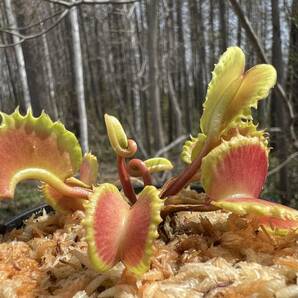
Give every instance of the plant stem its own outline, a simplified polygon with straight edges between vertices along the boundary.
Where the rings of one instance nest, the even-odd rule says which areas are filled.
[[[200,153],[197,157],[189,166],[184,169],[182,173],[167,185],[166,188],[161,195],[161,198],[166,198],[164,197],[172,196],[178,193],[191,179],[199,170],[200,169],[203,157],[208,153],[210,147],[209,143],[206,142],[202,149]]]
[[[129,199],[132,204],[134,204],[137,200],[136,195],[132,186],[129,175],[127,171],[125,159],[122,157],[118,155],[117,158],[117,162],[119,178],[121,182],[125,196]]]
[[[30,169],[25,169],[18,172],[14,176],[10,184],[9,190],[12,195],[13,196],[16,185],[21,181],[26,180],[32,179],[42,181],[48,184],[56,190],[66,196],[70,197],[74,197],[84,199],[88,199],[88,197],[91,192],[92,191],[81,187],[72,187],[64,183],[60,178],[48,171],[43,169],[35,168],[28,168]]]
[[[148,169],[143,161],[139,159],[132,159],[128,164],[127,170],[128,170],[129,175],[133,176],[134,177],[140,177],[140,175],[143,179],[144,185],[152,185],[152,181],[150,173]]]
[[[119,145],[115,148],[114,149],[117,155],[119,155],[125,158],[129,158],[135,155],[136,152],[138,147],[137,146],[136,142],[132,139],[128,139],[128,147],[124,149]]]

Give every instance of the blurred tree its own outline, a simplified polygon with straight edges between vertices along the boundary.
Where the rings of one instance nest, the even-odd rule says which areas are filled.
[[[280,76],[274,97],[279,99],[278,107],[270,107],[265,100],[258,111],[258,119],[262,127],[268,126],[269,120],[275,118],[269,131],[274,135],[287,135],[287,139],[275,139],[275,150],[273,155],[272,190],[293,193],[298,191],[298,169],[295,151],[298,147],[297,132],[298,97],[297,0],[230,1],[200,0],[149,0],[137,1],[107,0],[103,6],[96,0],[84,4],[70,0],[4,0],[0,4],[0,108],[9,113],[18,105],[25,107],[24,82],[21,75],[26,75],[28,93],[35,115],[43,108],[54,118],[62,120],[68,128],[77,133],[88,130],[89,148],[102,155],[103,160],[107,162],[111,159],[105,136],[103,114],[107,112],[118,116],[128,129],[129,134],[138,140],[141,155],[152,156],[157,150],[177,157],[185,134],[197,129],[199,116],[202,111],[202,104],[214,65],[226,46],[239,44],[247,54],[247,64],[264,63],[274,63],[280,73],[282,67],[284,74],[284,87]],[[71,12],[74,5],[76,9],[76,29],[72,30]],[[279,177],[289,179],[287,188],[282,186]],[[8,18],[9,10],[17,21],[13,26]],[[285,161],[289,172],[284,175],[282,169]],[[17,61],[21,49],[23,56],[23,64]],[[281,117],[280,107],[285,108],[285,115]],[[88,127],[80,120],[88,118]],[[276,154],[283,150],[284,156]],[[278,126],[284,133],[277,132]],[[287,118],[287,125],[281,119]],[[176,158],[177,166],[182,166]],[[14,46],[6,47],[10,42]],[[14,43],[17,39],[18,48]]]
[[[298,111],[298,87],[297,89],[298,83],[298,0],[293,0],[292,5],[290,16],[290,32],[289,53],[287,81],[287,91],[289,95],[291,102],[293,102],[295,111]],[[296,121],[296,128],[298,131],[298,121]]]
[[[177,25],[178,52],[178,59],[179,71],[178,86],[178,90],[179,98],[183,100],[183,106],[186,132],[191,134],[191,118],[190,105],[191,107],[189,92],[189,87],[188,82],[189,82],[187,69],[186,56],[186,50],[185,52],[186,43],[184,35],[185,33],[183,21],[183,16],[184,18],[183,12],[185,9],[182,1],[177,1],[176,5]]]
[[[273,142],[276,141],[275,145],[278,151],[278,155],[280,162],[284,161],[287,157],[288,153],[288,147],[286,133],[288,125],[287,121],[286,112],[283,103],[282,99],[277,92],[277,90],[273,90],[271,105],[272,124],[277,127],[279,127],[281,131]],[[279,11],[279,0],[271,0],[272,25],[273,27],[272,52],[272,63],[275,67],[277,71],[278,76],[277,77],[278,82],[283,86],[284,82],[284,77],[283,58],[281,44],[280,16]],[[282,197],[282,203],[289,205],[291,196],[289,192],[288,181],[288,169],[286,165],[280,170],[279,177],[279,190]]]
[[[49,99],[49,103],[48,105],[53,113],[54,119],[58,119],[59,117],[57,103],[56,99],[55,82],[52,65],[49,47],[48,42],[47,35],[42,35],[42,41],[44,52],[44,57],[46,73],[47,77],[48,87]],[[43,23],[41,20],[41,27],[42,31],[44,28]]]
[[[22,105],[24,109],[28,109],[31,105],[31,101],[29,88],[26,69],[25,67],[25,63],[23,51],[21,43],[21,39],[18,32],[18,26],[16,18],[13,11],[12,5],[12,1],[10,0],[4,0],[5,9],[8,21],[8,27],[13,28],[12,34],[13,46],[15,50],[17,63],[18,67],[19,77],[22,87],[23,96]]]
[[[227,18],[226,1],[219,1],[219,10],[220,28],[221,32],[220,37],[220,51],[223,52],[224,52],[227,47],[228,43],[228,33],[227,22]]]
[[[163,131],[162,118],[161,112],[160,97],[159,78],[160,80],[159,61],[158,49],[159,13],[159,0],[151,0],[148,4],[148,9],[147,13],[148,15],[148,56],[149,78],[149,97],[152,104],[152,123],[155,127],[153,130],[153,138],[154,150],[158,150],[163,147],[164,147],[165,143]]]
[[[89,148],[88,137],[88,129],[86,108],[85,99],[84,79],[83,70],[83,64],[81,48],[81,42],[79,26],[78,13],[78,7],[72,7],[70,11],[71,29],[72,42],[73,60],[73,66],[75,81],[74,83],[75,87],[77,100],[79,117],[80,133],[80,140],[82,147],[83,152],[88,152]]]

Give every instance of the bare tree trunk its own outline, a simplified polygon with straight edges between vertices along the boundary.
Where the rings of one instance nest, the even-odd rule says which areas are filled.
[[[169,95],[173,111],[175,115],[174,120],[176,123],[177,130],[177,134],[179,137],[182,133],[182,115],[181,111],[176,94],[175,89],[174,91],[174,86],[173,82],[172,77],[169,70],[168,71],[168,87]]]
[[[237,28],[237,44],[240,48],[241,47],[242,37],[242,28],[241,23],[239,18],[238,17]],[[239,0],[239,4],[241,5],[241,0]]]
[[[267,51],[266,47],[268,43],[266,42],[269,38],[267,34],[268,26],[269,28],[268,23],[271,21],[271,16],[269,20],[268,16],[270,14],[270,10],[268,14],[268,6],[266,2],[262,1],[261,3],[260,1],[261,20],[262,20],[261,24],[260,35],[264,50],[267,54],[268,50]],[[259,104],[257,113],[258,115],[258,119],[259,127],[262,128],[270,127],[270,101],[260,101]]]
[[[31,107],[31,101],[29,87],[27,77],[23,52],[22,47],[20,43],[20,37],[16,35],[13,35],[13,43],[15,44],[14,48],[16,53],[16,58],[18,66],[18,70],[23,92],[23,103],[24,107],[26,110]],[[14,28],[18,28],[17,21],[12,9],[11,0],[4,0],[5,8],[8,20],[8,26]],[[15,33],[19,33],[16,30]]]
[[[126,11],[127,23],[128,21],[127,31],[129,32],[130,44],[131,61],[130,65],[132,74],[132,82],[133,106],[134,118],[136,134],[140,139],[142,135],[141,116],[141,106],[140,85],[141,85],[140,78],[138,75],[138,70],[140,70],[141,66],[139,62],[139,58],[137,57],[138,53],[138,44],[136,26],[136,21],[135,14],[133,14],[128,10]],[[135,4],[131,9],[135,10],[136,6]]]
[[[88,136],[87,115],[85,101],[84,86],[83,65],[80,40],[79,24],[78,17],[77,7],[73,7],[70,12],[71,28],[72,43],[73,53],[74,72],[75,78],[75,87],[77,100],[79,117],[80,131],[80,139],[83,152],[87,152],[89,149],[88,140]]]
[[[204,24],[203,7],[201,1],[200,2],[198,9],[199,29],[200,33],[199,35],[200,37],[198,41],[199,43],[199,49],[200,65],[202,81],[200,81],[202,85],[202,89],[205,90],[207,89],[205,88],[208,83],[209,79],[208,78],[207,64],[206,49],[206,40],[205,36],[206,30]],[[201,97],[200,100],[203,100],[203,97]],[[201,109],[201,104],[200,107]]]
[[[215,50],[216,52],[215,45],[215,39],[214,20],[214,8],[215,10],[214,0],[210,0],[209,3],[209,10],[210,16],[209,21],[210,31],[211,31],[209,35],[208,41],[210,48],[210,58],[209,69],[212,70],[216,61],[215,60]]]
[[[242,10],[237,0],[229,0],[237,16],[238,16],[245,31],[255,49],[259,59],[263,63],[270,64],[270,62],[266,55],[258,37],[256,34],[249,21]],[[279,95],[283,100],[288,113],[289,119],[290,117],[288,131],[289,129],[294,148],[298,148],[298,138],[295,130],[294,123],[296,118],[294,109],[286,94],[284,89],[281,84],[277,83],[276,87],[275,87]]]
[[[56,121],[59,117],[56,99],[55,92],[55,82],[51,61],[50,52],[49,50],[47,37],[46,35],[42,35],[42,41],[44,49],[44,59],[47,76],[47,81],[49,90],[50,106],[52,110],[54,118]],[[41,23],[41,27],[43,30],[43,23]]]
[[[107,27],[105,24],[106,21],[99,22],[96,15],[96,12],[94,12],[95,26],[95,33],[96,41],[94,53],[95,57],[97,57],[96,66],[94,73],[97,78],[95,82],[98,86],[99,91],[101,96],[97,100],[96,109],[98,109],[98,114],[105,114],[105,109],[106,103],[109,98],[109,93],[106,87],[108,84],[108,76],[105,70],[107,67],[107,63],[105,57],[107,57],[106,53],[107,43],[108,43],[107,36],[105,28]]]
[[[151,133],[152,127],[150,126],[151,120],[149,95],[148,88],[143,88],[148,82],[148,71],[146,71],[148,65],[148,61],[146,53],[148,38],[144,33],[145,29],[148,24],[147,16],[146,12],[147,6],[144,0],[140,2],[139,10],[137,10],[138,14],[137,13],[135,17],[139,19],[137,29],[138,37],[140,44],[138,47],[139,51],[139,58],[141,67],[139,75],[140,77],[140,85],[142,86],[141,93],[142,100],[141,103],[141,111],[143,115],[143,121],[144,143],[147,151],[150,156],[152,152],[151,143]]]
[[[158,53],[158,10],[159,0],[151,0],[148,4],[148,52],[149,74],[149,80],[150,84],[149,89],[150,99],[152,102],[152,122],[155,127],[153,130],[154,142],[154,150],[156,151],[164,147],[165,142],[164,141],[163,129],[162,122],[160,102],[159,76]]]
[[[85,60],[86,70],[85,74],[89,74],[88,79],[89,77],[89,86],[90,94],[87,93],[88,102],[87,107],[89,104],[91,116],[89,112],[89,119],[103,119],[103,116],[101,102],[101,93],[99,89],[99,84],[97,78],[96,72],[98,61],[95,59],[100,52],[96,52],[97,47],[90,42],[90,41],[98,39],[98,42],[100,42],[100,38],[96,36],[96,37],[91,33],[93,33],[90,28],[94,24],[87,26],[88,22],[86,22],[87,18],[85,19],[81,9],[79,12],[79,16],[82,21],[82,34],[81,34],[83,42],[83,50],[85,50],[86,58]],[[94,19],[97,17],[94,14]],[[94,13],[97,11],[94,9]]]
[[[14,79],[13,71],[9,55],[9,48],[5,48],[4,51],[5,61],[7,66],[9,79],[12,91],[11,90],[13,101],[13,106],[15,107],[18,103],[17,88]],[[4,40],[3,36],[0,36],[0,40],[4,45]]]
[[[41,39],[33,39],[29,42],[22,43],[22,48],[26,69],[27,78],[29,89],[30,94],[32,111],[35,116],[40,115],[43,106],[47,106],[48,95],[47,90],[44,86],[45,78],[45,73],[41,57],[42,57],[44,53]],[[33,13],[23,1],[15,1],[15,14],[17,18],[17,22],[19,27],[20,27],[19,32],[26,35],[30,32],[30,28],[26,28],[32,21]]]
[[[178,61],[180,68],[180,74],[179,79],[181,88],[180,93],[181,100],[183,104],[184,110],[184,116],[186,129],[187,133],[191,133],[191,112],[190,105],[191,107],[190,100],[189,92],[188,79],[186,65],[185,43],[184,36],[183,13],[183,3],[179,0],[176,5],[177,17],[177,21],[178,29],[177,27],[178,39]]]
[[[220,28],[220,48],[221,52],[224,52],[226,50],[227,46],[228,37],[227,30],[227,26],[226,7],[226,1],[219,1],[219,10]]]
[[[173,20],[173,16],[169,14],[167,16],[165,29],[167,37],[166,39],[165,48],[166,53],[163,59],[165,62],[165,79],[169,100],[169,125],[170,137],[169,141],[173,141],[176,138],[180,136],[183,132],[182,114],[178,99],[177,94],[173,80],[172,70],[172,66],[175,65],[175,57],[173,57],[175,53],[175,45],[173,27],[174,27]],[[169,10],[173,9],[173,5],[169,5]]]
[[[249,39],[252,43],[253,44],[258,56],[263,63],[270,63],[266,56],[259,39],[252,27],[249,21],[245,15],[242,9],[237,0],[229,0],[232,6],[235,13],[238,17],[243,28],[244,28],[247,35]]]
[[[298,111],[298,87],[297,89],[298,83],[298,56],[297,58],[298,50],[298,25],[297,21],[298,11],[298,0],[293,0],[291,11],[290,35],[289,52],[288,72],[287,77],[287,89],[289,96],[290,101],[293,102],[295,110]],[[298,131],[298,120],[296,123],[296,128]]]
[[[195,0],[189,0],[188,3],[189,9],[190,27],[190,31],[191,53],[191,68],[193,84],[193,89],[194,105],[197,109],[198,101],[200,97],[199,93],[201,89],[199,82],[201,82],[199,79],[200,73],[199,73],[201,69],[199,66],[199,55],[198,44],[199,40],[198,19],[198,10],[197,1]]]
[[[287,139],[285,133],[288,127],[287,119],[283,103],[275,89],[272,95],[271,109],[271,113],[273,120],[273,125],[279,127],[280,127],[281,131],[276,139],[277,154],[281,162],[287,158],[288,152]],[[272,63],[275,67],[277,71],[278,77],[278,81],[282,87],[284,83],[283,68],[283,64],[281,44],[280,16],[279,13],[279,0],[271,0],[272,12],[271,10],[272,16],[273,36],[272,43]],[[290,198],[288,192],[288,167],[284,166],[279,173],[279,190],[281,193],[282,199],[282,203],[289,205],[290,203]]]

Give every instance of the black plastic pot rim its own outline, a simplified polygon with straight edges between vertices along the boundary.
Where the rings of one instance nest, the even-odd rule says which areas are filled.
[[[44,209],[47,213],[53,212],[54,211],[52,207],[45,203],[42,204],[33,208],[30,208],[15,216],[9,220],[4,224],[0,224],[0,234],[4,234],[16,228],[16,229],[20,228],[24,226],[24,221],[29,218],[34,214],[35,217],[42,215]]]
[[[42,204],[36,207],[32,208],[30,208],[22,212],[21,214],[17,215],[9,220],[4,224],[0,224],[0,234],[4,234],[14,229],[18,229],[24,226],[24,221],[29,218],[30,218],[34,213],[35,217],[42,215],[44,209],[47,213],[54,212],[54,209],[46,203],[42,203]],[[190,188],[199,192],[201,192],[204,190],[199,186],[194,186]],[[143,188],[136,187],[135,189],[136,193],[140,192]]]

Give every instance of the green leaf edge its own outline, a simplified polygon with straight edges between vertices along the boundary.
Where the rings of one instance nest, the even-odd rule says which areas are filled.
[[[159,190],[152,186],[146,186],[143,190],[139,195],[139,200],[143,196],[149,196],[151,199],[151,222],[149,226],[147,238],[145,246],[144,255],[143,257],[137,265],[133,267],[128,267],[128,270],[133,273],[137,276],[140,276],[146,272],[149,268],[150,264],[150,260],[152,256],[153,252],[153,248],[152,248],[154,240],[158,238],[159,234],[158,233],[158,225],[161,223],[162,219],[160,215],[161,208],[163,207],[163,200],[160,199],[159,194]]]
[[[149,171],[149,173],[154,173],[164,171],[168,171],[173,169],[173,165],[170,160],[160,157],[153,157],[155,158],[151,158],[144,161],[145,165]]]
[[[67,130],[63,124],[59,121],[53,122],[47,114],[43,110],[39,117],[34,117],[30,108],[24,116],[20,114],[18,106],[12,114],[7,114],[1,111],[0,113],[2,120],[0,127],[0,136],[4,134],[11,129],[18,129],[22,127],[29,132],[33,132],[43,138],[48,137],[52,134],[56,135],[58,148],[64,150],[69,153],[71,162],[73,169],[73,173],[77,172],[80,166],[82,159],[82,151],[79,143],[75,135],[71,132]]]
[[[154,240],[158,238],[158,233],[157,229],[159,224],[162,220],[160,216],[160,211],[163,205],[163,201],[159,197],[159,191],[153,186],[146,186],[139,196],[149,196],[151,199],[151,221],[148,229],[148,233],[144,251],[144,255],[143,257],[136,266],[126,268],[138,277],[148,270],[150,263],[150,259],[153,253],[152,245]],[[119,199],[123,199],[120,193],[116,187],[111,184],[105,183],[94,189],[94,193],[90,197],[90,201],[84,204],[86,217],[83,221],[84,226],[86,231],[86,238],[88,245],[88,254],[92,264],[97,271],[103,272],[109,270],[111,267],[103,261],[97,253],[94,234],[93,223],[93,215],[97,205],[102,193],[106,191],[113,192],[119,194]]]
[[[298,220],[298,211],[289,207],[269,201],[259,199],[251,198],[246,198],[249,199],[256,200],[266,204],[260,205],[255,202],[256,201],[250,202],[241,202],[238,204],[235,202],[230,202],[227,200],[212,201],[211,204],[215,206],[234,213],[241,215],[245,215],[252,214],[256,216],[269,216],[277,218],[284,220]]]
[[[246,137],[258,137],[263,144],[267,147],[268,147],[268,133],[264,130],[258,130],[258,124],[254,124],[252,120],[252,116],[249,115],[243,119],[242,115],[237,117],[222,131],[221,135],[222,139],[223,139],[227,141],[232,138],[228,138],[228,134],[231,129],[239,130],[239,134]],[[248,130],[248,134],[242,134],[241,131],[242,129],[246,129]]]
[[[94,189],[94,191],[89,197],[89,201],[84,204],[85,210],[85,219],[81,222],[85,228],[86,234],[86,240],[88,244],[88,253],[91,263],[96,270],[100,272],[104,272],[112,268],[109,264],[105,263],[102,258],[98,255],[96,245],[93,226],[94,220],[94,214],[96,210],[97,204],[102,197],[102,193],[107,192],[112,192],[116,194],[119,199],[123,200],[123,199],[117,187],[112,184],[104,183]]]
[[[265,77],[263,77],[263,81],[266,81],[268,84],[268,86],[264,86],[258,89],[258,92],[254,96],[250,97],[248,102],[233,115],[228,123],[226,123],[225,127],[229,126],[229,124],[237,119],[241,118],[250,119],[252,120],[252,108],[257,109],[259,101],[266,99],[269,95],[271,90],[276,83],[277,77],[276,69],[270,64],[257,64],[245,72],[244,77],[254,70],[261,68],[266,68],[270,74]],[[234,99],[238,96],[245,78],[241,78],[241,84],[238,89],[235,95],[229,104],[230,109],[227,109],[227,111],[231,111],[231,107],[234,108]]]
[[[205,134],[207,134],[209,130],[210,121],[206,123],[206,116],[208,120],[208,117],[207,110],[212,109],[213,105],[217,105],[217,102],[210,102],[210,92],[213,91],[214,86],[216,86],[220,80],[223,72],[226,68],[226,64],[228,64],[233,60],[237,60],[237,55],[238,57],[238,61],[243,61],[243,71],[244,73],[245,57],[245,56],[241,48],[235,46],[233,47],[229,47],[221,56],[212,73],[212,78],[208,86],[207,92],[205,100],[203,104],[203,113],[200,119],[200,125],[201,131]],[[226,91],[229,86],[227,86],[226,89],[222,90],[222,94]],[[234,82],[230,82],[230,85],[233,83]],[[210,104],[214,104],[210,106],[209,107]]]
[[[282,228],[274,227],[274,229],[272,229],[270,225],[261,224],[260,226],[262,226],[266,231],[269,234],[283,237],[288,235],[290,232],[294,232],[296,235],[298,232],[297,228],[291,228],[293,227],[286,229],[287,228]]]
[[[114,151],[118,154],[120,148],[121,149],[127,149],[128,145],[128,139],[124,130],[119,120],[115,117],[111,115],[105,113],[104,117],[107,130],[108,137],[111,145]]]
[[[57,202],[50,194],[47,188],[51,186],[45,183],[42,183],[40,189],[43,195],[43,197],[48,204],[56,211],[63,214],[66,214],[70,212],[69,210],[66,210],[62,208],[61,207]]]
[[[192,153],[193,149],[197,142],[199,137],[196,137],[190,136],[190,140],[188,140],[184,143],[181,154],[180,153],[180,158],[183,162],[187,164],[191,164],[192,160]]]

